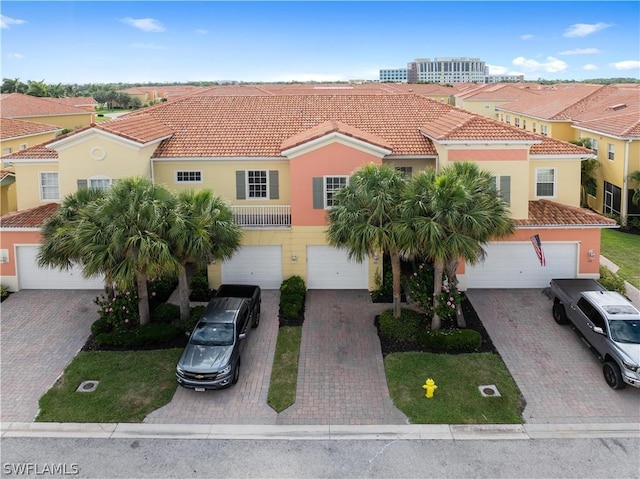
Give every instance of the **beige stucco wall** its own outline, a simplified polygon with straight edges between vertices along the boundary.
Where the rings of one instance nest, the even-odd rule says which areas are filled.
[[[505,103],[505,101],[472,100],[465,100],[463,99],[458,102],[457,106],[470,112],[489,118],[494,119],[498,119],[498,114],[495,110],[495,107]]]
[[[43,204],[52,202],[52,200],[41,200],[40,195],[40,187],[39,174],[45,172],[58,172],[58,162],[23,163],[15,162],[14,167],[16,178],[16,202],[17,210],[20,210],[39,206]]]
[[[187,190],[211,189],[215,194],[231,202],[235,205],[287,205],[291,204],[289,160],[248,160],[244,161],[211,159],[207,161],[154,161],[153,167],[155,183],[164,184],[171,189],[176,191]],[[252,199],[240,200],[236,199],[236,173],[239,169],[243,171],[252,170],[278,170],[279,199]],[[176,183],[176,171],[201,171],[202,183]]]

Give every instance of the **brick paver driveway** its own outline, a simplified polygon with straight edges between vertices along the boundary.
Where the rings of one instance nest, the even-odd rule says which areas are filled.
[[[405,424],[407,419],[393,405],[389,397],[380,346],[373,320],[376,311],[389,306],[372,304],[367,291],[308,291],[302,337],[296,400],[295,404],[278,415],[266,404],[278,327],[279,291],[263,290],[261,323],[259,327],[249,332],[239,382],[234,386],[225,390],[197,392],[179,387],[170,403],[145,417],[145,423],[256,424]]]
[[[90,326],[99,317],[93,301],[101,292],[97,290],[24,290],[13,294],[1,304],[1,380],[0,421],[5,422],[29,422],[34,420],[38,412],[38,400],[52,385],[68,364],[85,343],[90,334]]]
[[[640,390],[629,386],[622,390],[611,390],[603,380],[601,363],[570,326],[561,326],[555,323],[551,315],[552,301],[538,289],[490,290],[467,290],[467,296],[481,319],[494,344],[519,387],[527,403],[523,416],[526,423],[640,423]]]

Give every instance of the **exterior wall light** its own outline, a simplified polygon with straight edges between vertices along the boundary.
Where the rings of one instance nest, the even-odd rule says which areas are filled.
[[[377,252],[374,252],[373,256],[373,260],[374,262],[378,262],[379,258],[379,256]]]
[[[588,257],[589,261],[593,261],[593,260],[595,257],[595,253],[593,249],[589,249],[588,252]]]
[[[297,255],[294,253],[292,253],[291,257],[291,261],[294,262],[298,261],[297,260]]]

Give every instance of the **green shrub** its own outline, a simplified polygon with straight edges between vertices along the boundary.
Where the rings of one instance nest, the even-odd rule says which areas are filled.
[[[91,332],[93,336],[97,336],[98,334],[105,333],[109,332],[113,330],[113,328],[109,322],[105,319],[98,319],[92,324],[91,328]]]
[[[195,273],[191,279],[189,284],[190,292],[190,300],[195,301],[209,301],[212,297],[212,291],[209,286],[207,271],[206,269],[200,269]]]
[[[151,313],[151,322],[161,324],[170,324],[176,320],[178,320],[180,316],[180,310],[179,306],[174,304],[168,303],[162,303],[155,308]]]
[[[421,331],[417,339],[421,345],[432,350],[442,352],[473,352],[481,346],[482,340],[481,334],[477,331],[470,329],[438,329],[440,330]]]
[[[7,298],[10,294],[10,293],[7,287],[3,285],[0,285],[0,300],[3,300]]]
[[[285,320],[292,320],[300,318],[303,312],[304,303],[302,298],[295,295],[288,295],[283,298],[281,296],[281,306],[280,317]]]
[[[120,293],[110,299],[104,295],[97,297],[93,302],[98,305],[98,313],[101,319],[105,320],[109,324],[113,330],[122,330],[135,329],[139,324],[139,318],[137,292],[131,291],[118,292]]]
[[[626,288],[625,284],[624,279],[615,273],[611,271],[608,267],[601,265],[600,268],[600,279],[597,281],[608,290],[618,292],[623,295],[626,295]]]
[[[176,288],[178,283],[176,278],[158,278],[156,279],[152,279],[148,281],[147,285],[150,309],[152,310],[159,305],[166,302]]]
[[[174,326],[163,324],[154,324],[152,323],[132,330],[122,331],[115,331],[104,333],[100,333],[95,336],[96,343],[103,346],[128,347],[138,347],[169,342],[173,340],[180,334],[180,330]]]
[[[416,311],[408,309],[402,309],[400,318],[394,318],[392,310],[387,310],[382,313],[379,318],[379,326],[381,333],[395,339],[405,341],[415,341],[418,335],[425,327],[425,316]]]
[[[297,295],[304,296],[306,293],[306,285],[301,276],[295,275],[283,281],[280,288],[281,295],[295,294]]]

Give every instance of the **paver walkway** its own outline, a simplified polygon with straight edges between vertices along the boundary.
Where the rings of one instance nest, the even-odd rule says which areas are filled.
[[[471,289],[466,294],[526,400],[523,418],[528,423],[640,423],[640,389],[629,387],[622,390],[611,390],[603,379],[601,363],[569,325],[563,326],[556,324],[552,317],[552,301],[538,289],[521,289],[503,290]]]
[[[1,422],[22,421],[30,422],[34,420],[38,412],[38,400],[54,383],[84,344],[89,336],[91,324],[98,319],[97,309],[92,301],[100,294],[100,290],[23,290],[12,294],[0,304],[1,318],[1,384],[0,417]]]
[[[296,403],[278,416],[278,424],[406,424],[408,419],[392,404],[389,395],[379,341],[374,322],[375,314],[390,306],[372,303],[367,291],[351,290],[311,290],[307,292],[305,319],[303,328],[298,378]]]

